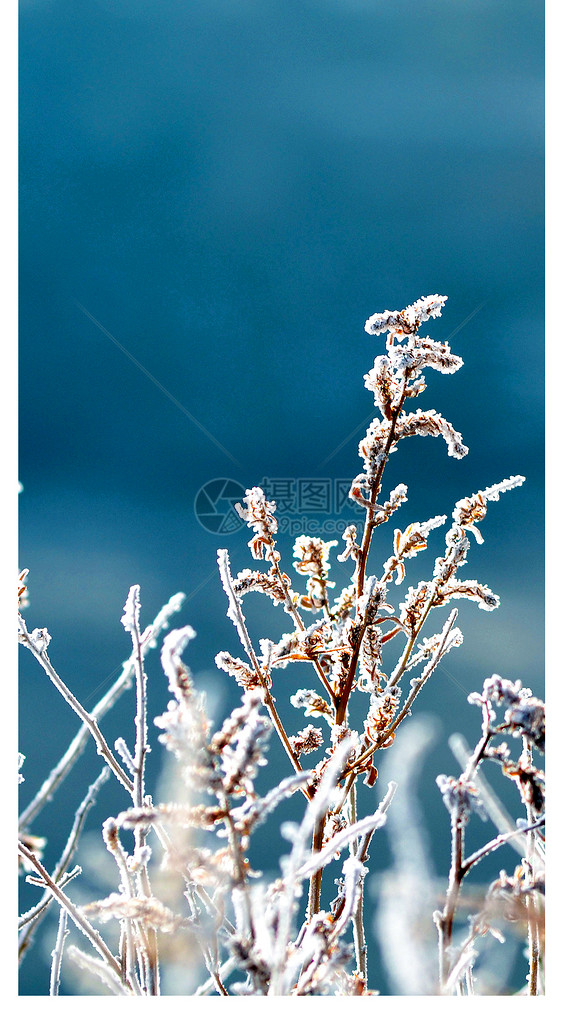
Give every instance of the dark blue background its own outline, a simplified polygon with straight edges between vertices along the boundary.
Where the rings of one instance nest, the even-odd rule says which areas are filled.
[[[199,526],[192,507],[200,485],[222,475],[249,486],[270,477],[351,477],[359,471],[358,431],[325,463],[367,416],[373,401],[362,380],[385,341],[364,335],[365,317],[436,291],[450,296],[443,317],[425,331],[450,343],[466,364],[453,378],[431,373],[420,406],[437,408],[461,431],[472,452],[461,462],[448,458],[443,441],[408,441],[390,463],[386,490],[405,480],[410,494],[397,525],[451,511],[456,499],[516,472],[527,476],[526,485],[491,505],[483,529],[485,546],[474,548],[462,577],[478,577],[503,598],[499,613],[461,608],[465,644],[436,676],[418,706],[441,713],[443,739],[428,762],[424,805],[435,830],[435,854],[441,873],[448,869],[447,819],[433,782],[436,772],[456,770],[445,737],[458,728],[477,733],[478,715],[465,696],[494,670],[542,691],[543,613],[543,10],[536,0],[452,4],[447,0],[86,0],[20,1],[20,391],[21,565],[30,568],[28,625],[49,627],[53,663],[83,701],[93,707],[104,681],[129,651],[119,619],[130,584],[140,583],[144,623],[179,589],[190,597],[179,619],[198,630],[187,657],[199,683],[218,693],[223,710],[235,700],[227,677],[213,669],[220,648],[240,654],[216,570],[216,549],[227,545],[235,571],[250,565],[245,531],[218,537]],[[21,749],[27,758],[24,803],[65,748],[77,726],[31,658],[22,658]],[[95,759],[93,750],[62,795],[43,812],[37,832],[49,837],[48,866],[54,864]],[[283,633],[285,617],[262,600],[247,609],[254,639]],[[24,966],[23,993],[44,992],[48,982],[38,944]],[[107,737],[134,732],[130,701],[107,724]],[[165,684],[153,659],[152,715],[165,708]],[[124,802],[107,788],[89,827]],[[382,529],[373,553],[373,567],[389,556],[391,531]],[[137,366],[80,308],[84,307],[141,365]],[[299,674],[286,676],[288,692],[303,684]],[[280,538],[290,571],[292,539]],[[347,583],[349,568],[336,567],[333,575]],[[418,576],[430,573],[432,559],[425,559]],[[303,714],[292,714],[295,732]]]

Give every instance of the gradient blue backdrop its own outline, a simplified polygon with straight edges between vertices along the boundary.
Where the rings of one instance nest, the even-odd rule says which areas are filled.
[[[461,431],[472,452],[461,462],[448,458],[442,441],[411,441],[392,459],[388,483],[407,482],[411,493],[398,524],[450,511],[456,499],[516,472],[527,475],[527,484],[489,507],[483,546],[474,548],[465,575],[481,579],[503,598],[498,613],[461,609],[465,643],[420,699],[420,709],[440,712],[444,740],[428,761],[426,815],[434,825],[439,871],[447,870],[447,816],[434,785],[435,773],[456,770],[445,743],[450,732],[479,726],[465,695],[494,670],[542,691],[543,601],[543,9],[537,0],[430,0],[20,0],[20,219],[21,566],[30,568],[29,625],[49,627],[52,661],[82,700],[93,706],[107,677],[129,652],[119,619],[129,586],[139,582],[145,623],[179,589],[190,597],[179,619],[198,630],[187,661],[224,708],[234,700],[226,675],[214,671],[214,653],[223,648],[239,653],[216,570],[216,549],[227,546],[235,570],[250,565],[244,530],[218,537],[198,525],[192,506],[199,487],[217,476],[254,486],[263,477],[351,477],[361,469],[356,446],[373,399],[361,380],[384,343],[363,333],[365,317],[436,291],[450,297],[443,315],[426,332],[450,342],[466,366],[452,378],[432,374],[420,405],[437,408]],[[21,749],[26,756],[25,803],[77,728],[30,657],[22,659]],[[35,829],[49,837],[48,865],[54,864],[95,757],[93,751]],[[247,610],[255,638],[281,634],[285,617],[262,601]],[[39,943],[24,966],[21,992],[40,993],[49,987]],[[165,687],[155,659],[151,684],[152,715],[165,707]],[[133,729],[129,703],[107,722],[107,737]],[[89,827],[124,800],[108,787]],[[374,563],[391,552],[382,532]],[[280,539],[290,569],[292,539]],[[303,680],[290,676],[291,693]]]

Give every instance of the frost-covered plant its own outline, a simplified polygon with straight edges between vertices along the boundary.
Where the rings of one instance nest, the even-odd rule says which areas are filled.
[[[434,531],[448,523],[446,514],[395,529],[391,552],[378,575],[369,572],[369,555],[376,529],[388,522],[408,496],[404,483],[382,495],[385,467],[400,440],[413,435],[443,436],[449,455],[461,459],[468,451],[452,425],[434,410],[406,411],[405,404],[425,390],[424,369],[453,374],[463,363],[446,344],[418,334],[422,323],[439,316],[447,298],[432,294],[401,310],[375,314],[364,326],[369,335],[387,334],[385,351],[364,378],[379,412],[358,446],[363,468],[350,485],[349,497],[365,511],[361,535],[349,524],[338,560],[354,565],[349,583],[335,594],[329,559],[337,544],[303,534],[295,542],[293,566],[306,588],[296,588],[281,567],[275,505],[258,486],[248,490],[237,510],[252,532],[249,547],[258,567],[232,575],[227,550],[218,550],[219,572],[245,658],[220,650],[215,664],[232,676],[242,691],[241,702],[215,731],[182,654],[195,632],[187,625],[166,635],[160,654],[171,697],[166,712],[155,719],[160,741],[174,758],[185,791],[155,802],[145,791],[145,758],[150,745],[144,658],[183,600],[177,595],[148,628],[141,632],[139,588],[131,587],[122,622],[132,639],[132,653],[119,678],[92,712],[87,712],[54,670],[47,653],[50,638],[46,629],[28,631],[20,612],[20,637],[84,724],[20,819],[19,857],[44,896],[20,921],[20,954],[54,898],[62,911],[53,954],[51,994],[58,990],[68,917],[89,941],[90,953],[72,946],[65,952],[115,994],[159,995],[167,936],[188,955],[198,954],[204,973],[192,992],[270,996],[369,995],[363,912],[369,848],[374,832],[383,825],[397,785],[391,780],[379,797],[376,753],[391,746],[421,691],[445,654],[463,642],[453,607],[438,633],[421,636],[431,612],[463,597],[490,611],[500,602],[485,584],[458,576],[491,502],[525,480],[515,475],[457,502],[430,577],[407,589],[401,602],[390,603],[393,587],[403,584],[409,560],[426,550]],[[525,893],[532,950],[529,992],[539,991],[536,903],[540,778],[532,764],[529,745],[544,746],[544,708],[527,692],[494,676],[478,699],[488,717],[482,740],[460,779],[440,782],[451,816],[457,857],[444,909],[438,916],[440,973],[434,992],[447,993],[469,979],[473,937],[484,932],[484,916],[477,918],[458,958],[452,956],[452,930],[461,879],[478,858],[508,839],[505,833],[467,860],[462,850],[465,815],[479,800],[473,777],[483,757],[495,757],[521,788],[527,807],[527,823],[515,832],[526,854],[520,894]],[[103,823],[103,842],[116,864],[119,886],[105,897],[79,906],[66,889],[79,870],[68,870],[86,814],[110,771],[131,799],[129,805]],[[90,788],[78,813],[63,855],[50,874],[41,860],[42,843],[29,829],[77,759],[90,735],[104,763],[104,772]],[[294,793],[303,797],[300,819],[278,828],[288,845],[277,880],[270,882],[251,866],[250,846],[254,830]],[[284,609],[291,627],[280,639],[261,638],[256,649],[243,612],[243,598],[256,590]],[[99,719],[133,681],[136,688],[136,740],[132,751],[121,736],[111,750],[99,728]],[[290,696],[290,704],[314,722],[289,729],[280,670],[295,662],[309,664],[312,683]],[[263,794],[258,779],[272,731],[280,738],[288,765],[275,786]],[[517,763],[488,745],[500,728],[523,738],[525,757]],[[359,814],[357,783],[362,777],[376,800]],[[506,705],[504,725],[492,728],[491,701]],[[96,919],[119,928],[112,944],[93,926]],[[401,645],[400,655],[388,675],[387,642]],[[331,862],[340,862],[335,889],[323,874]],[[362,702],[360,722],[350,720],[350,700]],[[170,901],[166,877],[182,885]],[[495,895],[512,888],[504,874]],[[24,597],[26,572],[21,572],[19,593]]]
[[[448,888],[443,910],[433,913],[439,936],[439,959],[441,992],[468,995],[474,992],[473,967],[477,955],[476,942],[488,932],[502,942],[501,923],[506,920],[525,927],[528,938],[529,972],[527,978],[529,995],[544,994],[544,903],[545,869],[544,841],[545,805],[544,772],[536,767],[533,760],[533,747],[545,753],[545,704],[520,685],[494,675],[484,682],[482,694],[472,693],[467,700],[482,709],[482,736],[473,752],[468,756],[462,774],[457,778],[441,775],[436,779],[451,819],[452,854]],[[485,857],[511,839],[518,839],[524,856],[511,877],[503,870],[488,888],[482,910],[469,918],[469,933],[457,948],[453,944],[453,927],[462,883],[467,874]],[[515,781],[526,814],[510,829],[490,792],[478,769],[486,759],[498,763],[506,777]],[[473,811],[485,820],[490,816],[496,823],[500,833],[469,855],[465,855],[464,842],[465,828]],[[497,737],[503,734],[510,736],[522,745],[520,756],[514,759],[507,741],[497,742]],[[504,707],[503,719],[499,721],[492,705]]]

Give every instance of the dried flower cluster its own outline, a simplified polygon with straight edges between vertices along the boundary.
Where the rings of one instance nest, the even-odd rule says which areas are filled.
[[[81,730],[20,818],[19,856],[29,880],[43,891],[40,901],[20,918],[20,955],[54,899],[62,912],[53,953],[50,994],[58,993],[61,970],[71,964],[119,995],[159,995],[165,986],[166,954],[184,953],[200,978],[192,993],[261,996],[367,995],[376,991],[376,969],[369,989],[363,893],[372,836],[384,824],[397,786],[393,780],[379,793],[376,753],[393,745],[419,694],[446,653],[463,643],[454,606],[439,630],[428,634],[426,625],[433,610],[464,598],[489,611],[499,606],[499,598],[477,579],[458,577],[491,501],[525,481],[516,475],[456,502],[451,513],[395,528],[390,554],[378,574],[369,573],[369,553],[376,529],[391,519],[408,497],[404,483],[383,494],[384,468],[401,439],[412,436],[442,436],[449,455],[460,459],[468,452],[459,432],[435,410],[406,411],[405,404],[426,390],[425,369],[452,375],[463,365],[447,344],[418,334],[422,323],[440,316],[447,297],[432,294],[401,310],[374,314],[364,326],[370,335],[387,334],[385,354],[376,356],[364,380],[379,413],[358,445],[363,471],[353,479],[348,496],[365,511],[361,537],[356,524],[347,526],[338,560],[352,568],[347,585],[338,592],[330,575],[330,555],[338,543],[302,534],[295,540],[293,564],[301,588],[281,568],[276,507],[258,486],[248,490],[237,511],[252,533],[248,546],[259,567],[232,575],[228,551],[218,550],[219,572],[244,658],[221,649],[215,665],[233,677],[241,692],[241,702],[215,731],[207,714],[204,700],[182,656],[195,632],[188,625],[165,635],[160,656],[170,695],[167,711],[153,720],[184,787],[174,798],[154,802],[144,787],[149,738],[145,657],[182,603],[177,595],[148,628],[141,632],[139,588],[131,587],[122,621],[132,640],[131,656],[118,679],[91,713],[87,712],[55,671],[47,654],[50,638],[46,629],[28,631],[20,612],[20,639],[82,721]],[[493,675],[470,700],[483,710],[483,737],[459,778],[440,776],[438,783],[451,816],[453,860],[444,909],[437,913],[439,968],[433,992],[475,993],[475,944],[507,910],[527,922],[529,941],[529,994],[542,991],[542,829],[544,822],[544,774],[535,767],[531,749],[544,750],[544,704],[519,685]],[[115,863],[116,887],[106,895],[79,906],[66,888],[80,871],[69,867],[87,812],[111,772],[130,799],[121,812],[103,823],[103,843]],[[31,833],[41,811],[73,766],[91,736],[105,767],[79,809],[64,853],[51,873],[42,862],[43,840]],[[516,785],[527,817],[521,826],[506,829],[471,857],[464,856],[464,829],[473,809],[485,816],[489,810],[477,771],[484,760],[495,761]],[[454,950],[453,931],[462,879],[479,859],[515,836],[523,851],[513,877],[502,871],[472,921],[468,940]],[[277,829],[287,844],[278,878],[270,882],[252,866],[251,846],[253,833],[292,795],[301,803],[299,821],[286,821]],[[289,628],[282,638],[253,640],[242,608],[245,595],[259,591],[284,609]],[[135,747],[120,736],[111,750],[98,722],[131,683],[136,689]],[[273,788],[264,793],[258,786],[270,736],[277,735],[286,754],[286,768]],[[426,551],[444,527],[428,578],[410,586],[392,603],[393,589],[406,582],[409,560]],[[279,671],[294,663],[307,664],[311,683],[284,698]],[[89,950],[65,946],[68,919],[87,939]],[[374,791],[366,813],[359,814],[358,780]],[[500,734],[522,741],[523,753],[515,760]],[[385,644],[399,645],[398,660],[390,667]],[[101,935],[94,922],[116,928],[112,938]],[[351,698],[359,704],[360,721],[350,719]],[[339,863],[336,881],[324,873],[332,861]],[[19,584],[20,605],[25,605],[25,570]],[[491,706],[504,709],[500,722]],[[297,713],[291,728],[289,703]]]

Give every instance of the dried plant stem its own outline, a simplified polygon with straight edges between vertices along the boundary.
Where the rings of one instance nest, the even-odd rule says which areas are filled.
[[[357,602],[363,593],[366,569],[373,533],[376,526],[375,518],[377,497],[380,491],[383,475],[394,440],[396,424],[404,403],[409,372],[407,369],[404,375],[399,403],[392,411],[391,424],[383,454],[383,458],[371,483],[370,498],[371,505],[368,510],[363,533],[362,543],[358,554],[354,581]],[[342,693],[336,701],[336,724],[341,725],[346,721],[347,707],[352,688],[359,659],[361,645],[367,625],[365,621],[358,632]]]
[[[148,749],[147,710],[147,680],[143,662],[142,642],[139,624],[139,615],[140,605],[137,586],[131,629],[135,662],[136,706],[135,724],[136,728],[136,736],[132,798],[134,807],[142,808],[145,801],[145,762]],[[144,949],[145,965],[145,976],[148,995],[159,995],[158,947],[155,928],[149,928],[146,933],[146,945]],[[139,894],[147,898],[152,896],[146,863],[143,858],[138,876]],[[147,829],[139,824],[134,831],[136,852],[140,855],[146,841]]]
[[[394,735],[396,730],[409,713],[415,699],[435,669],[445,652],[447,640],[458,614],[458,610],[453,608],[443,628],[440,642],[432,657],[427,664],[420,677],[415,680],[408,696],[398,716],[392,723],[379,737],[377,742],[364,751],[352,764],[348,765],[345,774],[361,766]]]
[[[207,995],[212,992],[212,990],[218,986],[219,992],[223,995],[229,995],[228,991],[224,985],[223,981],[236,967],[236,960],[231,957],[226,960],[207,980],[206,982],[199,986],[194,995],[198,996]]]
[[[34,644],[28,632],[24,620],[20,617],[20,639],[29,649],[47,674],[58,691],[76,713],[90,733],[96,743],[98,754],[103,757],[110,769],[128,792],[132,791],[133,783],[114,756],[98,726],[95,718],[89,714],[55,671],[48,657],[46,650],[38,650]]]
[[[68,956],[81,968],[98,977],[111,992],[117,995],[130,995],[129,991],[117,976],[103,961],[84,952],[74,945],[69,945],[67,952]]]
[[[285,750],[290,760],[295,771],[300,774],[303,771],[302,766],[293,751],[283,724],[275,706],[274,700],[268,688],[262,682],[262,687],[264,695],[264,703],[266,707]],[[307,799],[311,798],[310,793],[306,786],[299,787]]]
[[[499,835],[467,857],[464,857],[464,828],[466,824],[468,811],[466,806],[457,795],[451,810],[451,834],[452,852],[448,888],[443,911],[433,913],[438,933],[440,988],[442,994],[449,993],[455,984],[451,982],[453,962],[451,951],[454,919],[463,878],[480,860],[510,840],[524,834],[530,834],[545,823],[544,816],[535,821],[531,819],[526,827],[520,827],[513,831]],[[468,760],[459,781],[465,786],[471,785],[492,737],[498,730],[491,726],[492,711],[488,701],[483,701],[482,706],[482,736]],[[529,989],[536,985],[536,964],[530,949],[530,966]],[[529,927],[529,934],[535,933],[536,923]],[[529,807],[528,817],[532,815]]]
[[[479,769],[474,773],[473,778],[474,783],[478,789],[479,795],[489,817],[501,834],[514,832],[514,837],[509,839],[509,844],[519,857],[526,847],[524,835],[517,832],[512,819]],[[469,748],[463,736],[459,734],[454,734],[449,739],[449,745],[461,768],[464,769],[471,755]]]
[[[293,619],[296,628],[302,633],[306,628],[305,625],[291,597],[287,584],[281,571],[277,560],[273,557],[272,566],[278,582],[284,593],[285,601],[287,610]],[[320,663],[316,658],[312,660],[315,669],[324,688],[327,692],[333,704],[335,701],[335,695],[333,690]]]
[[[121,879],[121,888],[124,898],[131,899],[134,895],[133,880],[127,864],[127,856],[120,840],[116,822],[111,818],[103,825],[103,836],[107,847],[115,860]],[[127,917],[122,920],[122,934],[120,951],[122,964],[126,969],[127,976],[131,982],[136,982],[138,993],[142,992],[138,980],[135,968],[135,960],[137,952],[133,922],[131,918]]]
[[[425,623],[433,606],[436,592],[435,586],[434,589],[419,621],[409,638],[403,653],[388,683],[389,688],[396,686],[400,681],[406,669],[411,653]]]
[[[347,800],[350,792],[352,788],[357,777],[357,770],[353,770],[347,779],[346,785],[344,791],[342,798],[332,813],[339,814]]]
[[[54,793],[71,769],[76,761],[83,751],[89,739],[89,729],[83,724],[58,763],[52,770],[36,795],[20,816],[19,826],[23,829],[29,825],[47,802],[51,800]],[[100,704],[107,702],[107,706],[94,708],[91,714],[92,718],[97,721],[117,699],[120,694],[129,686],[132,673],[132,663],[125,665],[122,674]]]
[[[366,568],[373,532],[376,526],[375,519],[375,505],[381,486],[384,469],[385,469],[394,439],[397,421],[405,401],[407,382],[410,374],[407,369],[404,375],[399,403],[392,411],[391,425],[383,454],[383,458],[377,470],[371,486],[370,499],[372,506],[368,511],[354,579],[358,599],[363,593]]]
[[[534,896],[534,892],[530,889],[526,901],[528,916],[528,936],[529,970],[528,980],[529,986],[529,996],[538,996],[538,977],[541,952],[539,936],[536,900]],[[527,836],[526,849],[526,869],[525,878],[529,886],[533,884],[535,869],[535,835],[532,830]],[[524,755],[529,765],[532,766],[532,749],[529,737],[523,736]],[[531,803],[527,800],[526,804],[527,822],[532,824],[533,818],[533,812]]]
[[[357,973],[366,983],[367,979],[367,951],[363,919],[363,898],[364,888],[363,881],[360,881],[358,901],[353,916],[353,934]],[[356,779],[350,778],[351,783],[349,794],[350,823],[356,823],[357,819]],[[350,853],[360,859],[359,852],[361,847],[359,842],[355,841],[350,844]],[[366,855],[367,847],[373,832],[365,837],[367,844],[363,843]]]
[[[522,826],[515,831],[499,835],[477,850],[464,860],[463,865],[463,876],[484,857],[503,845],[520,834],[529,834],[544,826],[545,822],[545,818],[541,817],[532,823]]]
[[[21,915],[18,920],[18,928],[23,930],[31,928],[35,931],[35,924],[40,922],[42,917],[53,900],[53,896],[49,891],[45,891],[45,895],[42,901]],[[63,874],[55,880],[61,889],[65,888],[76,876],[80,875],[82,871],[80,866],[76,866],[69,872]],[[22,932],[20,936],[19,957],[20,963],[23,956],[23,952],[29,945],[29,937]],[[37,886],[44,886],[39,878],[33,878],[29,875],[27,880],[37,884]],[[25,935],[25,947],[21,945]]]
[[[229,992],[224,985],[221,979],[219,971],[213,972],[213,977],[216,988],[218,993],[223,996],[229,996]]]
[[[323,871],[321,867],[311,875],[309,885],[308,907],[307,912],[307,919],[310,920],[312,916],[318,913],[320,909],[322,875]],[[312,854],[320,852],[322,848],[326,818],[326,814],[322,813],[317,819],[315,825],[312,840]]]
[[[68,931],[66,927],[67,921],[67,911],[61,907],[59,914],[59,922],[55,947],[52,953],[52,958],[49,995],[54,996],[59,995],[60,977],[63,951],[65,941]]]
[[[255,939],[255,930],[247,884],[245,862],[239,834],[230,812],[230,806],[227,794],[220,792],[219,796],[225,813],[224,821],[228,836],[234,867],[233,887],[238,889],[241,896],[244,913],[244,925],[237,927],[238,931],[253,943]]]
[[[540,945],[538,933],[538,922],[535,901],[531,892],[527,898],[528,920],[528,939],[529,961],[528,992],[530,996],[538,996],[538,977],[540,958]]]
[[[348,702],[359,659],[362,641],[368,624],[367,615],[358,630],[350,660],[348,673],[342,694],[337,700],[336,705],[336,711],[335,724],[340,726],[345,724],[346,720]]]
[[[434,913],[434,919],[436,923],[439,937],[440,977],[442,991],[446,989],[451,970],[451,958],[450,951],[454,919],[457,907],[462,881],[472,867],[487,855],[521,834],[530,835],[545,824],[544,816],[528,825],[498,836],[466,858],[463,858],[464,822],[460,807],[456,807],[458,812],[452,815],[451,823],[452,831],[452,860],[449,877],[449,886],[443,911]],[[538,920],[534,919],[534,929],[536,930]],[[472,937],[463,946],[468,946]]]
[[[134,782],[131,794],[134,806],[141,808],[144,802],[144,778],[145,762],[147,751],[147,726],[146,675],[143,664],[138,617],[135,613],[132,631],[133,644],[135,661],[136,693],[136,715],[135,719],[136,733],[136,740],[134,760]],[[137,843],[143,844],[144,840],[140,842],[138,836],[145,835],[145,828],[135,828],[135,836]]]
[[[219,564],[222,582],[229,600],[230,606],[228,614],[235,624],[242,644],[253,667],[264,696],[264,702],[279,737],[295,771],[299,773],[303,770],[301,765],[292,748],[261,669],[251,641],[238,595],[235,592],[229,565],[228,555],[226,551],[219,551]],[[301,786],[301,790],[308,800],[311,795],[305,786]],[[288,593],[283,582],[286,595]]]
[[[88,939],[114,973],[123,981],[131,993],[136,993],[140,992],[131,981],[123,977],[121,965],[111,952],[100,935],[94,928],[83,914],[54,881],[32,851],[25,846],[22,842],[18,842],[18,851],[34,867],[44,883],[62,906],[66,909],[76,925]]]
[[[466,821],[466,812],[457,799],[451,813],[451,861],[448,885],[443,912],[434,912],[434,918],[438,933],[439,968],[440,990],[443,995],[446,991],[451,969],[451,949],[454,919],[462,880],[469,868],[464,862],[463,856],[464,842],[464,829]],[[469,783],[477,769],[492,735],[490,724],[490,708],[483,708],[482,736],[466,765],[462,778],[465,783]]]
[[[451,817],[451,862],[449,876],[448,887],[443,911],[434,915],[438,931],[440,992],[445,994],[451,966],[451,958],[450,951],[452,940],[454,918],[462,880],[464,873],[463,864],[464,817],[458,805]]]
[[[36,795],[21,814],[19,820],[20,829],[27,827],[51,798],[83,751],[88,741],[90,731],[86,725],[82,725],[58,763],[52,770]],[[113,706],[125,690],[129,688],[134,673],[135,661],[133,655],[123,665],[121,673],[90,713],[92,720],[97,723]],[[157,637],[167,625],[172,613],[179,609],[184,598],[181,592],[172,597],[163,609],[159,611],[153,622],[142,637],[142,649],[143,657],[156,642]]]
[[[447,641],[458,615],[458,610],[453,608],[443,627],[440,641],[433,655],[425,667],[420,677],[412,681],[411,689],[404,705],[396,719],[383,734],[380,745],[390,738],[408,714],[415,699],[441,660],[446,651]]]
[[[109,770],[105,765],[99,776],[89,788],[87,793],[77,809],[67,842],[53,873],[53,880],[63,886],[60,882],[75,852],[80,834],[84,825],[87,813],[94,804],[99,789],[109,776]],[[52,893],[47,891],[45,897],[29,912],[22,916],[19,922],[19,928],[23,930],[20,935],[18,947],[19,962],[21,961],[41,920],[44,916],[53,897]]]
[[[142,951],[145,965],[145,979],[147,995],[154,996],[160,995],[160,980],[159,971],[157,931],[152,927],[148,927],[144,935]],[[147,869],[144,864],[139,875],[140,884],[142,889],[141,894],[146,898],[152,897],[152,893]]]
[[[377,827],[373,827],[365,832],[355,854],[359,862],[363,863],[367,861],[368,857],[368,849],[376,828]],[[391,803],[397,788],[397,783],[392,781],[388,785],[388,789],[377,810],[377,814],[385,814]],[[333,914],[334,923],[336,923],[341,916],[345,905],[345,898],[341,898],[334,907]]]

